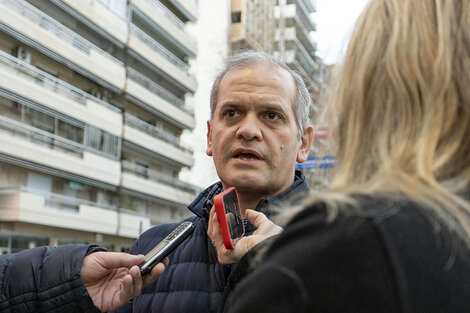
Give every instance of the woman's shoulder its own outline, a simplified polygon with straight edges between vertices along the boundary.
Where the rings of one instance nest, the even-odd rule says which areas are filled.
[[[422,203],[411,198],[377,195],[369,196],[352,196],[353,201],[349,202],[335,212],[330,212],[331,208],[327,202],[317,202],[311,204],[295,215],[285,227],[284,231],[274,242],[265,256],[263,265],[272,269],[281,267],[293,272],[308,292],[308,306],[331,308],[331,293],[344,304],[356,305],[358,298],[371,299],[367,309],[361,310],[363,312],[388,310],[398,304],[405,302],[429,312],[436,308],[445,308],[452,297],[451,293],[459,295],[456,303],[469,303],[470,291],[467,286],[470,275],[470,259],[467,251],[450,231],[446,230],[432,214],[428,207]],[[450,290],[439,296],[440,290]],[[336,311],[341,311],[343,307],[338,307]],[[334,285],[342,288],[329,287]]]
[[[342,197],[342,200],[329,200],[329,199],[313,201],[305,205],[304,208],[294,215],[286,225],[286,228],[292,228],[307,223],[317,227],[331,227],[354,223],[365,222],[373,223],[375,225],[394,219],[409,223],[427,221],[431,220],[431,212],[427,206],[419,201],[412,198],[398,195],[383,194],[361,195],[356,194]]]
[[[355,247],[355,251],[363,253],[362,259],[368,253],[375,254],[379,251],[385,251],[385,257],[390,254],[399,255],[404,259],[413,258],[418,254],[424,258],[434,255],[450,257],[459,243],[450,230],[443,226],[439,219],[430,208],[421,202],[411,198],[378,194],[376,195],[354,195],[339,205],[335,206],[326,201],[318,201],[307,206],[299,212],[287,223],[281,236],[274,242],[272,251],[276,252],[279,249],[291,250],[291,254],[296,252],[296,247],[300,247],[300,253],[316,253],[323,249],[325,251],[342,247]],[[413,250],[417,252],[413,255],[405,253]],[[311,247],[310,251],[304,251],[306,246]],[[347,248],[340,248],[346,251],[355,252]],[[459,247],[464,251],[464,247]]]

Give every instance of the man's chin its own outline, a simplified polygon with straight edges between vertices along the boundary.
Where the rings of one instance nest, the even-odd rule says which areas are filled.
[[[236,177],[232,178],[229,182],[230,186],[234,186],[239,192],[254,193],[254,192],[258,193],[262,193],[265,189],[269,189],[266,183],[259,175],[243,175]]]

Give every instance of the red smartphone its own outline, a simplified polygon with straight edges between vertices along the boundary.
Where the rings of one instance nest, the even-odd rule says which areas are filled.
[[[214,204],[224,244],[227,249],[233,249],[240,238],[242,238],[245,232],[242,213],[240,208],[237,191],[233,186],[224,191],[214,197]]]

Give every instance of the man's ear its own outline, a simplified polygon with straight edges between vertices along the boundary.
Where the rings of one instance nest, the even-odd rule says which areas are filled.
[[[297,163],[302,163],[306,161],[308,157],[310,150],[314,137],[314,131],[313,127],[310,125],[305,128],[305,129],[301,137],[301,144],[298,150],[296,159]]]
[[[206,153],[208,156],[212,156],[212,149],[211,132],[211,124],[209,120],[207,122],[207,142]]]

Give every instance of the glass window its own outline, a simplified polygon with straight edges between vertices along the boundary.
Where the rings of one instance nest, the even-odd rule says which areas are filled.
[[[241,21],[241,12],[232,12],[231,15],[231,22],[234,23],[240,23]]]
[[[0,235],[0,247],[8,247],[8,236],[6,235]]]
[[[147,162],[137,161],[136,162],[136,168],[135,166],[136,173],[144,177],[148,177],[148,167],[149,167]]]
[[[127,195],[120,195],[120,202],[119,206],[124,209],[132,211],[140,212],[145,213],[147,209],[147,205],[146,201],[141,199],[137,198]]]
[[[103,152],[112,156],[118,156],[119,141],[119,137],[113,135],[105,132],[93,126],[87,125],[86,130],[85,128],[87,141],[85,144],[88,147],[98,151]]]
[[[109,251],[115,251],[114,249],[114,245],[113,243],[105,242],[95,242],[95,244],[96,244],[107,249]]]
[[[23,250],[47,245],[49,244],[49,238],[45,237],[30,236],[16,235],[12,235],[11,241],[12,239],[11,253],[15,253]]]
[[[17,102],[16,102],[0,97],[0,112],[1,110],[3,116],[10,118],[17,121],[21,121],[21,117],[22,105]]]
[[[25,107],[25,120],[30,123],[31,126],[35,127],[48,132],[53,133],[54,133],[55,119],[55,118],[42,112],[36,110],[29,107]]]
[[[73,238],[58,238],[57,242],[58,246],[59,246],[70,244],[88,244],[89,242],[85,240]]]
[[[59,120],[58,123],[57,135],[59,136],[70,140],[81,144],[83,143],[84,133],[84,129],[66,122]]]

